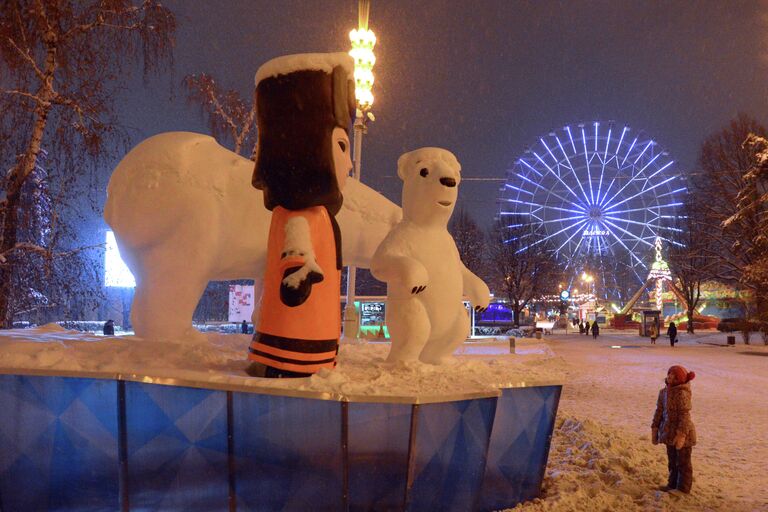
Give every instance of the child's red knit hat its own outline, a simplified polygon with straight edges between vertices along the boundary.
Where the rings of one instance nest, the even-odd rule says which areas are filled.
[[[675,375],[677,382],[683,383],[687,383],[695,378],[695,372],[688,372],[683,366],[675,365],[669,368],[668,373],[671,372]]]

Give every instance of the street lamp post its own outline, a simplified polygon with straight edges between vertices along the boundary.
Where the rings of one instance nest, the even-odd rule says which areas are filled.
[[[376,40],[374,33],[368,29],[368,21],[370,10],[370,0],[359,0],[359,24],[357,29],[353,29],[349,35],[352,47],[349,53],[354,59],[355,67],[354,74],[357,109],[353,132],[353,152],[354,162],[352,176],[360,181],[361,172],[362,139],[367,130],[367,122],[375,120],[371,111],[373,101],[372,88],[374,80],[372,70],[375,60],[373,50]],[[344,336],[348,338],[357,338],[359,322],[355,306],[356,267],[348,265],[347,282],[347,292],[343,326]]]

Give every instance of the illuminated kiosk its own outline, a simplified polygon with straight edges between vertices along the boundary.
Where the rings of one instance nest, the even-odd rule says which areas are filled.
[[[341,396],[324,393],[235,386],[219,387],[208,382],[184,381],[153,375],[25,371],[7,375],[0,370],[0,500],[5,512],[25,510],[437,510],[498,510],[539,496],[561,390],[561,383],[510,384],[492,392],[450,396]]]

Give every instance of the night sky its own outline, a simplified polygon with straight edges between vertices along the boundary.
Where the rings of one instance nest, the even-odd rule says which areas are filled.
[[[704,138],[742,111],[768,125],[768,2],[748,1],[692,2],[605,2],[421,1],[372,0],[370,27],[377,35],[374,95],[376,122],[371,125],[363,145],[362,180],[400,204],[400,183],[394,169],[401,153],[423,146],[440,146],[455,153],[462,165],[464,178],[501,178],[521,153],[541,136],[570,123],[612,121],[648,133],[672,154],[683,172],[695,168],[698,149]],[[268,59],[290,53],[347,51],[349,30],[357,26],[356,0],[293,1],[247,1],[169,0],[165,3],[177,14],[178,28],[174,70],[144,84],[139,75],[131,79],[128,89],[120,95],[121,118],[127,125],[134,144],[153,134],[175,130],[207,132],[198,109],[186,103],[181,81],[186,74],[206,72],[213,75],[224,87],[236,89],[251,98],[255,70]],[[499,181],[464,181],[459,201],[482,226],[490,225],[496,212]]]

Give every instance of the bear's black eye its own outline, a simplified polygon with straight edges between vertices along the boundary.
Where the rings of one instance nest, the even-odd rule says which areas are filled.
[[[429,172],[427,168],[422,168],[420,171],[420,176],[425,177],[427,177],[429,174]]]

